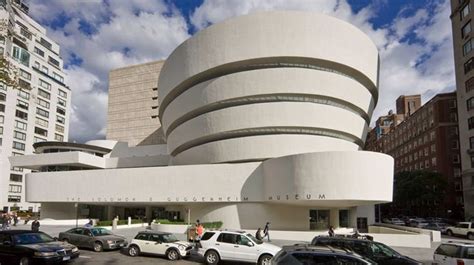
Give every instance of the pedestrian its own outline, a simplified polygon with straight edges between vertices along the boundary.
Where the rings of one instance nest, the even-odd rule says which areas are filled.
[[[266,224],[263,231],[264,235],[263,238],[267,237],[269,243],[270,242],[271,242],[269,234],[269,230],[270,222],[266,222]]]
[[[16,226],[18,222],[18,217],[16,212],[14,212],[13,215],[13,226]]]
[[[28,213],[25,218],[24,223],[25,225],[28,224],[29,220],[30,222],[31,217]]]
[[[261,234],[261,228],[258,228],[258,230],[256,232],[255,238],[258,240],[262,241],[263,239],[262,235]]]
[[[85,227],[88,228],[93,227],[93,220],[91,219],[89,219],[89,222],[85,224],[84,228]]]
[[[31,230],[37,232],[39,231],[40,223],[36,217],[35,219],[32,223],[31,228]]]
[[[329,237],[335,237],[335,233],[334,228],[335,227],[331,226],[329,228],[328,235],[329,233]]]
[[[7,213],[4,213],[2,217],[3,222],[2,226],[2,230],[8,230],[9,228],[9,218]]]
[[[198,240],[199,242],[202,236],[204,231],[204,227],[203,226],[200,222],[201,221],[197,220],[196,225],[197,242]]]

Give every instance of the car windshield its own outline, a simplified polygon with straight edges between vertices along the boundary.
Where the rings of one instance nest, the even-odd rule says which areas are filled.
[[[372,251],[375,256],[379,256],[394,257],[401,255],[394,250],[380,243],[375,243],[375,242],[371,244]]]
[[[247,234],[245,235],[251,239],[251,240],[257,244],[261,244],[264,242],[261,240],[259,240],[252,235],[251,234]]]
[[[162,241],[165,243],[171,243],[179,241],[174,234],[165,234],[163,235],[162,236]]]
[[[89,230],[92,232],[93,236],[99,236],[112,235],[112,233],[108,230],[104,228],[93,228]]]
[[[27,244],[31,244],[46,243],[55,241],[54,239],[47,235],[43,233],[25,233],[21,234],[13,235],[13,238],[14,244],[20,245]]]

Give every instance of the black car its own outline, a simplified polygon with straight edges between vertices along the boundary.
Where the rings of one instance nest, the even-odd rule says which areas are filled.
[[[365,239],[354,238],[338,237],[333,237],[317,236],[312,240],[311,244],[319,246],[328,246],[351,250],[357,253],[374,261],[378,264],[386,265],[399,264],[422,264],[422,263],[411,258],[406,256],[404,256],[384,244],[377,242],[372,241]]]
[[[34,264],[47,264],[60,263],[74,259],[79,256],[79,249],[73,245],[63,242],[57,241],[48,235],[42,232],[34,232],[30,230],[9,230],[7,231],[0,231],[0,263],[12,265],[17,264],[23,265]]]
[[[350,251],[334,248],[327,246],[322,246],[302,245],[298,244],[291,246],[283,246],[281,250],[275,255],[271,262],[272,265],[287,265],[320,264],[325,264],[329,265],[338,264],[367,265],[378,264],[367,258]]]

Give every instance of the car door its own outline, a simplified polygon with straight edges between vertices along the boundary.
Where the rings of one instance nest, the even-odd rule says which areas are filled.
[[[215,246],[216,244],[216,249],[218,249],[222,260],[234,260],[238,257],[234,254],[236,248],[237,242],[237,234],[222,232],[219,236],[216,241]]]
[[[249,262],[256,262],[258,257],[259,252],[257,252],[258,245],[251,241],[247,236],[243,235],[237,235],[237,243],[234,247],[234,254],[236,259]]]
[[[138,234],[134,239],[133,242],[138,245],[139,248],[142,253],[148,253],[147,251],[147,247],[148,247],[150,243],[149,238],[149,234],[141,233],[142,234]]]
[[[458,256],[459,248],[458,246],[450,244],[442,244],[435,250],[434,255],[434,259],[436,263],[436,264],[443,265],[457,265],[457,261],[456,257]]]
[[[150,237],[150,241],[148,246],[150,253],[161,255],[165,255],[167,250],[169,246],[169,244],[165,244],[164,241],[163,236],[161,235],[155,234],[151,234]]]
[[[5,234],[0,234],[0,263],[3,264],[15,264],[17,261],[16,254],[12,245],[12,241],[10,236]]]
[[[65,237],[68,241],[70,243],[79,247],[83,247],[79,245],[79,239],[78,234],[82,234],[82,230],[79,229],[81,228],[75,228],[77,229],[72,229],[65,232],[66,236]]]
[[[82,233],[77,235],[81,246],[88,248],[93,248],[94,246],[94,236],[90,229],[85,228],[81,228]]]

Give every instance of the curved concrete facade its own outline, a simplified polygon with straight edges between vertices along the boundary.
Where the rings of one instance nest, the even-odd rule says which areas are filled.
[[[327,151],[315,144],[311,149],[307,148],[306,135],[325,137],[337,138],[360,146],[364,143],[371,115],[377,101],[378,51],[370,39],[358,29],[350,24],[325,15],[303,12],[268,12],[238,17],[210,27],[200,32],[180,45],[169,57],[162,68],[158,86],[160,98],[160,116],[167,139],[168,147],[174,164],[219,163],[239,161],[257,161],[289,154],[303,146],[306,152]],[[231,161],[227,155],[220,156],[221,141],[226,143],[238,138],[258,136],[271,139],[286,132],[292,135],[292,146],[273,154],[263,143],[269,141],[253,141],[254,145],[263,142],[258,146],[245,146],[249,151],[246,155],[244,150]],[[255,147],[269,151],[252,152]],[[337,144],[334,150],[340,150],[343,145]],[[352,145],[347,145],[347,151],[353,150]],[[199,150],[197,159],[194,150]],[[240,144],[249,142],[243,139]],[[296,136],[301,135],[300,142]]]

